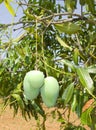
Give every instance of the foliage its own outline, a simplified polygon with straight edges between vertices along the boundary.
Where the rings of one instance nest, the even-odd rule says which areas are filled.
[[[0,24],[0,28],[1,32],[0,37],[1,37],[0,42],[0,96],[4,103],[4,108],[8,105],[14,109],[14,114],[17,114],[18,110],[21,109],[22,115],[26,118],[33,116],[37,119],[39,118],[39,113],[46,121],[46,113],[45,113],[40,95],[39,95],[37,99],[33,101],[28,101],[24,98],[23,93],[23,82],[25,74],[29,71],[36,69],[44,72],[45,76],[54,76],[58,80],[60,87],[59,97],[56,104],[57,109],[63,108],[67,108],[77,113],[78,116],[81,120],[82,125],[86,124],[92,129],[96,129],[96,75],[96,0],[72,0],[65,0],[63,5],[57,0],[25,0],[21,1],[17,0],[15,1],[18,6],[17,11],[20,7],[24,13],[21,18],[18,22],[10,24]],[[20,28],[23,32],[18,38],[12,38],[10,31],[9,33],[10,27],[14,31],[19,31]],[[15,11],[12,7],[9,0],[4,1],[6,6],[9,12],[15,17]],[[85,128],[80,126],[76,127],[68,121],[67,124],[66,129],[75,129],[80,130]],[[83,111],[83,108],[86,107],[86,102],[90,101],[92,99],[91,105]],[[62,125],[62,119],[64,120],[61,113],[59,113]],[[16,28],[16,25],[19,25],[19,28]],[[76,13],[78,9],[80,13]],[[8,40],[1,40],[6,38]],[[44,130],[44,123],[42,128]],[[0,1],[1,4],[3,1]]]

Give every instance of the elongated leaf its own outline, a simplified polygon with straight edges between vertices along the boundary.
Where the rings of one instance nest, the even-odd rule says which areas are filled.
[[[64,91],[62,97],[62,98],[64,101],[65,106],[71,99],[74,91],[74,83],[72,83],[68,86],[67,87]]]
[[[71,52],[72,50],[72,48],[65,43],[59,36],[56,36],[56,37],[58,41],[61,45],[62,46],[65,48],[68,48]]]
[[[59,62],[61,62],[68,66],[70,68],[74,71],[75,71],[75,66],[72,64],[73,63],[65,59],[64,59]]]
[[[24,107],[23,101],[22,100],[19,94],[11,94],[12,97],[15,98],[19,105],[20,105],[21,109],[25,108]]]
[[[94,89],[93,82],[93,81],[90,76],[87,69],[85,68],[77,68],[77,73],[79,77],[80,81],[84,88],[85,87],[89,93],[92,93]]]
[[[44,113],[43,109],[40,108],[35,102],[36,101],[32,101],[32,104],[34,108],[40,115],[44,116]]]
[[[96,41],[96,32],[95,32],[91,34],[90,35],[90,41],[88,42],[93,43]],[[95,49],[95,44],[94,47]]]
[[[28,12],[28,10],[25,10],[24,12],[27,17],[33,20],[36,20],[36,17]]]
[[[4,3],[6,7],[12,16],[15,16],[15,12],[12,6],[11,5],[9,0],[4,0]]]
[[[78,61],[79,51],[76,47],[74,50],[73,59],[75,64],[78,65]]]
[[[76,94],[74,94],[73,101],[71,105],[71,108],[74,113],[75,110],[77,105],[77,101],[76,97],[77,99]]]
[[[79,25],[73,24],[75,23],[67,22],[66,23],[60,24],[56,24],[55,26],[56,28],[60,33],[73,34],[77,33],[80,29]]]
[[[93,65],[87,68],[87,69],[89,73],[91,73],[96,74],[96,65]]]
[[[83,112],[81,116],[81,120],[82,124],[91,125],[92,124],[92,120],[91,115],[90,115],[93,108],[91,106],[90,108]]]
[[[75,111],[77,113],[78,117],[80,117],[82,113],[82,109],[84,102],[84,93],[81,92],[79,88],[78,90],[76,90],[75,94],[76,92],[77,105]]]

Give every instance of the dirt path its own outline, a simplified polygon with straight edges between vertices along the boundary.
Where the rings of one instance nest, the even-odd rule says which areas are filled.
[[[31,120],[27,121],[23,118],[22,117],[22,116],[20,112],[17,114],[15,118],[13,118],[13,112],[8,106],[6,109],[0,117],[0,130],[38,130],[38,128],[35,120],[33,117]],[[60,122],[56,121],[56,119],[54,119],[49,115],[47,120],[45,124],[46,124],[46,130],[60,130]],[[77,125],[81,122],[77,119],[79,118],[75,115],[77,114],[71,113],[70,122],[74,122],[75,125]],[[51,109],[46,109],[46,111],[53,111],[51,110],[55,108],[53,108]],[[65,118],[67,119],[67,112],[66,110]],[[88,129],[86,126],[86,130],[89,130],[91,129]]]
[[[32,120],[27,121],[23,118],[22,117],[22,116],[19,112],[14,119],[13,116],[13,111],[11,110],[7,107],[7,108],[0,117],[0,130],[38,130],[36,122],[34,118],[30,119]],[[46,126],[47,130],[59,130],[60,123],[55,120],[53,120],[50,116],[49,118],[46,122]]]

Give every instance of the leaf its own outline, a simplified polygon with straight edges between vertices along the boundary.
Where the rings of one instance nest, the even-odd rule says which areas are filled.
[[[96,41],[96,32],[95,32],[91,34],[90,35],[90,41],[88,42],[93,43]],[[95,47],[95,46],[94,45],[94,47]]]
[[[93,107],[93,104],[95,100],[93,98],[91,99],[90,99],[83,105],[82,112],[86,111],[89,107]]]
[[[72,83],[68,86],[67,87],[64,91],[62,97],[62,98],[64,101],[65,106],[71,99],[74,91],[74,83]]]
[[[76,24],[69,22],[65,22],[67,23],[59,24],[55,24],[56,29],[61,33],[62,33],[71,34],[69,35],[77,33],[80,29],[80,26]]]
[[[10,4],[10,0],[4,0],[4,3],[6,7],[12,16],[15,16],[16,15],[15,12],[13,8]]]
[[[76,69],[78,75],[81,83],[83,86],[83,88],[84,86],[91,95],[94,89],[93,82],[93,81],[90,76],[88,70],[86,68],[82,68],[80,67]]]
[[[85,4],[85,0],[79,0],[80,5],[84,6]]]
[[[36,17],[28,12],[28,10],[25,10],[24,13],[27,17],[33,20],[36,20]]]
[[[43,109],[41,109],[39,105],[34,102],[36,101],[32,101],[33,109],[34,107],[35,111],[37,111],[40,115],[44,116],[44,112]]]
[[[77,99],[75,98],[77,98],[76,94],[74,94],[73,99],[73,101],[71,105],[71,108],[73,112],[75,111],[77,104]]]
[[[96,74],[96,65],[93,65],[87,68],[87,69],[89,73],[91,73]]]
[[[65,48],[68,48],[71,52],[72,50],[72,48],[65,43],[59,36],[56,36],[56,38],[61,45],[62,46]]]
[[[95,3],[95,1],[93,0],[86,0],[86,2],[88,6],[89,11],[93,14],[96,14]]]
[[[12,97],[16,99],[17,102],[20,106],[22,110],[24,107],[23,101],[22,100],[19,94],[11,94]]]
[[[24,30],[26,30],[28,33],[33,34],[35,30],[34,31],[34,27],[25,27]]]
[[[68,12],[72,13],[76,7],[77,0],[65,0],[65,7],[67,11]]]
[[[79,51],[76,47],[74,50],[73,59],[75,64],[78,65],[78,61]]]
[[[12,92],[12,94],[17,94],[22,92],[21,86],[22,88],[22,82],[20,82],[17,86]]]
[[[75,111],[77,113],[78,117],[80,117],[82,113],[82,109],[84,102],[84,94],[81,90],[80,92],[80,89],[77,89],[75,92],[76,96],[77,104]]]
[[[15,47],[18,54],[20,56],[23,58],[25,57],[25,51],[23,47],[17,46]]]
[[[21,34],[19,37],[12,39],[12,42],[18,42],[24,38],[25,34],[25,33]]]
[[[5,0],[0,0],[0,5],[3,1]]]
[[[59,62],[62,62],[69,67],[74,71],[75,71],[75,66],[72,64],[73,63],[65,59],[64,59]]]
[[[5,68],[0,68],[0,75],[3,73],[4,69]]]
[[[83,112],[81,116],[81,120],[82,124],[91,125],[92,123],[91,115],[90,115],[93,108],[91,106],[90,108]]]

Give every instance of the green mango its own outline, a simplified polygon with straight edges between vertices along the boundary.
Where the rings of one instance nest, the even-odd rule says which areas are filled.
[[[44,103],[47,107],[51,107],[55,106],[57,98],[58,98],[59,94],[59,85],[57,80],[53,77],[50,76],[45,78],[45,82],[43,86],[44,87],[41,87],[40,91],[41,89],[40,93],[41,91],[41,96]]]
[[[23,85],[24,93],[24,97],[29,100],[35,100],[33,99],[37,98],[38,94],[39,96],[39,90],[41,89],[37,88],[33,88],[28,81],[26,77],[24,79]]]
[[[24,78],[23,85],[24,93],[24,97],[25,95],[26,99],[31,100],[35,100],[33,99],[37,98],[38,94],[39,96],[40,87],[42,87],[44,83],[44,76],[43,72],[37,70],[34,70],[27,72]]]
[[[44,76],[43,72],[37,70],[34,70],[27,72],[25,76],[24,80],[29,83],[32,88],[39,88],[43,86],[44,82]]]

